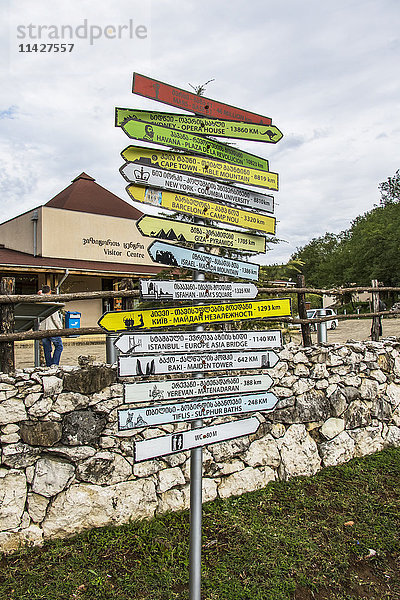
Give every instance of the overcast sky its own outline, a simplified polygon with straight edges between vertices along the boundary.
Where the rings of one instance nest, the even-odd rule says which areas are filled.
[[[400,0],[338,0],[333,3],[319,0],[253,0],[247,3],[240,0],[115,0],[111,1],[71,0],[64,4],[48,0],[1,0],[0,162],[0,222],[48,201],[84,170],[100,184],[129,202],[119,168],[123,162],[119,153],[132,142],[114,124],[114,106],[166,111],[175,109],[131,94],[132,75],[134,71],[185,89],[215,79],[205,88],[208,97],[268,116],[285,135],[277,145],[237,141],[239,147],[270,160],[270,170],[280,174],[280,191],[276,193],[277,237],[286,241],[276,245],[258,262],[285,262],[295,250],[315,237],[348,228],[352,220],[379,202],[378,184],[400,169],[400,60]],[[20,45],[55,43],[75,43],[71,52],[20,52]],[[65,39],[55,39],[63,27]],[[90,30],[97,39],[90,39]]]

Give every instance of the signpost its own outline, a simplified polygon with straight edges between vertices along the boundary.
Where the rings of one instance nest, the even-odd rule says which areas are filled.
[[[135,354],[173,352],[188,352],[234,350],[250,350],[270,348],[275,348],[281,346],[281,330],[266,330],[264,331],[229,331],[199,332],[171,332],[139,333],[123,334],[116,340],[115,345],[122,353],[131,355]]]
[[[151,401],[174,400],[181,398],[185,398],[189,400],[200,397],[224,396],[228,394],[237,394],[255,392],[266,392],[271,386],[273,381],[267,373],[252,375],[227,376],[183,379],[163,380],[147,382],[124,383],[124,399],[125,403],[135,403]]]
[[[129,182],[137,185],[167,190],[215,200],[244,208],[270,213],[274,213],[274,200],[273,196],[263,194],[250,189],[242,188],[223,184],[216,181],[182,173],[177,173],[163,169],[129,163],[125,163],[120,169],[121,174]],[[145,197],[142,201],[148,204],[159,205],[159,198],[151,193],[150,197]]]
[[[125,133],[132,139],[149,142],[182,150],[208,156],[242,166],[268,171],[269,167],[267,160],[240,150],[232,146],[204,137],[158,125],[154,125],[132,119],[123,123],[122,128]]]
[[[198,325],[213,323],[261,319],[275,317],[282,317],[291,316],[291,298],[279,298],[275,299],[230,303],[175,307],[167,308],[126,311],[113,311],[104,313],[97,323],[107,332],[121,332],[175,326]]]
[[[135,429],[147,426],[158,426],[163,424],[209,418],[216,418],[231,415],[240,415],[251,412],[268,412],[274,409],[278,401],[275,395],[267,392],[255,394],[227,396],[223,398],[211,398],[207,400],[169,404],[151,405],[133,409],[127,408],[118,411],[118,428],[120,432],[134,431]]]
[[[121,156],[128,162],[132,162],[141,165],[157,167],[174,171],[201,175],[212,178],[241,183],[248,185],[270,189],[274,190],[278,190],[278,174],[273,172],[263,171],[247,167],[239,166],[209,158],[180,153],[169,152],[151,148],[144,148],[140,146],[129,146],[121,152]]]
[[[153,216],[145,215],[136,222],[136,226],[142,235],[172,241],[196,243],[206,244],[214,246],[220,246],[244,251],[260,253],[265,252],[266,245],[266,241],[264,237],[246,234],[231,230],[226,230],[218,228],[210,227]]]
[[[255,417],[249,418],[207,427],[203,427],[187,431],[136,442],[134,444],[134,461],[139,462],[166,455],[227,440],[246,435],[249,435],[256,432],[259,426],[259,420]]]
[[[202,199],[167,191],[153,190],[147,188],[132,186],[128,186],[127,190],[132,199],[136,201],[150,203],[150,198],[154,198],[151,203],[170,210],[199,217],[217,221],[244,228],[252,229],[267,234],[275,234],[276,223],[276,219],[272,217],[218,204]]]
[[[217,119],[205,118],[183,114],[179,114],[133,109],[116,108],[115,117],[115,122],[116,126],[121,126],[129,119],[136,119],[151,124],[161,126],[194,134],[209,135],[216,137],[228,138],[262,142],[269,143],[277,143],[283,136],[282,132],[276,127],[272,125],[247,124]]]
[[[252,263],[225,258],[220,256],[194,250],[184,248],[163,242],[155,241],[148,248],[148,252],[153,261],[161,264],[212,273],[250,280],[258,280],[259,270],[259,265]]]
[[[267,117],[201,96],[170,85],[134,72],[132,91],[135,94],[166,104],[201,115],[222,119],[251,123],[256,123],[270,125],[272,121]]]
[[[265,374],[213,377],[203,377],[202,373],[235,370],[240,371],[272,367],[278,362],[278,355],[267,348],[281,345],[280,331],[203,331],[203,324],[291,316],[290,298],[252,301],[256,293],[254,284],[206,283],[204,273],[215,273],[229,277],[258,280],[259,265],[220,256],[218,250],[204,253],[204,245],[256,252],[265,251],[265,239],[256,235],[206,226],[202,219],[209,219],[269,234],[275,234],[275,219],[258,213],[273,213],[274,197],[226,184],[237,183],[278,191],[278,174],[269,171],[268,160],[206,137],[210,135],[276,143],[283,136],[269,118],[203,97],[136,73],[133,78],[133,93],[195,113],[197,117],[131,109],[116,109],[116,123],[133,139],[179,148],[182,152],[171,152],[131,145],[121,153],[126,163],[119,171],[131,185],[126,189],[134,200],[193,216],[196,224],[182,223],[159,217],[143,217],[137,225],[143,235],[197,244],[194,250],[155,240],[147,250],[154,262],[193,270],[193,282],[177,281],[141,281],[142,298],[154,300],[193,300],[195,305],[166,308],[108,312],[101,317],[98,324],[108,332],[128,332],[117,339],[116,346],[126,354],[119,357],[119,376],[147,376],[158,374],[196,373],[188,378],[124,384],[125,401],[135,405],[119,410],[119,435],[134,435],[136,428],[189,421],[192,430],[136,442],[134,446],[134,461],[138,462],[190,449],[190,519],[189,592],[190,600],[201,600],[202,446],[257,432],[259,421],[256,417],[207,427],[203,427],[203,419],[274,409],[278,399],[268,391],[273,379]],[[193,325],[196,331],[151,333],[142,330]],[[201,300],[214,298],[229,299],[237,296],[241,301],[222,304],[199,304]],[[162,400],[186,400],[165,404]]]
[[[256,286],[252,283],[218,282],[210,282],[175,280],[140,280],[140,292],[142,300],[211,300],[254,299],[257,295],[258,291]]]
[[[239,352],[229,352],[193,354],[165,354],[159,355],[119,356],[118,363],[118,373],[120,377],[131,376],[142,376],[166,374],[178,374],[213,371],[230,370],[241,370],[274,367],[278,361],[279,357],[274,351],[264,350],[243,353]]]

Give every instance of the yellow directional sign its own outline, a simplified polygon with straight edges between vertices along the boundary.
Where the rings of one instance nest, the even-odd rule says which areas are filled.
[[[163,208],[221,222],[270,234],[275,234],[276,219],[272,217],[238,209],[231,207],[218,204],[202,199],[184,195],[179,193],[150,189],[132,185],[127,187],[127,191],[133,200],[149,204],[157,205]]]
[[[105,313],[98,322],[99,326],[109,332],[113,332],[150,329],[154,328],[235,321],[261,319],[275,317],[284,317],[291,316],[291,298],[278,298],[266,300],[220,304],[202,305],[128,311],[117,311]]]
[[[196,134],[207,135],[218,137],[238,139],[257,141],[269,143],[277,143],[283,136],[282,132],[275,126],[246,123],[242,123],[235,121],[229,121],[189,115],[132,109],[116,108],[115,113],[115,117],[116,126],[122,126],[125,121],[132,118],[149,123]]]
[[[182,131],[173,129],[159,125],[154,125],[134,119],[130,119],[123,123],[122,128],[125,133],[131,138],[136,140],[145,141],[182,150],[196,154],[204,155],[231,163],[244,166],[267,171],[269,170],[269,165],[267,160],[258,156],[243,151],[239,149],[203,136],[196,135]]]
[[[142,235],[170,241],[198,243],[219,246],[260,253],[265,252],[266,241],[264,237],[246,234],[232,230],[226,230],[221,228],[207,227],[201,225],[173,220],[149,215],[145,215],[135,223]]]
[[[163,151],[151,148],[145,148],[138,146],[129,146],[121,152],[122,157],[127,161],[148,166],[157,166],[164,169],[180,172],[198,174],[217,179],[238,182],[245,184],[274,190],[278,190],[278,174],[274,173],[228,163],[208,158],[185,154]]]

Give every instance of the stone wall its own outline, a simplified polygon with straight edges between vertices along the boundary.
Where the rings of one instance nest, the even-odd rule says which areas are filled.
[[[117,410],[123,403],[123,386],[117,379],[115,370],[102,364],[77,368],[41,368],[21,370],[12,375],[0,374],[1,465],[0,470],[0,549],[9,552],[24,544],[40,544],[43,540],[77,533],[88,528],[126,523],[130,519],[152,517],[155,513],[186,508],[189,504],[189,452],[184,452],[137,464],[133,463],[132,441],[161,435],[188,428],[186,423],[138,430],[133,437],[117,437]],[[382,342],[353,343],[317,346],[304,349],[291,343],[281,350],[278,364],[267,372],[275,379],[273,390],[280,402],[272,413],[256,413],[261,424],[257,434],[212,445],[204,449],[203,501],[226,497],[261,488],[271,481],[299,475],[312,475],[325,466],[335,465],[391,446],[400,446],[400,344],[395,339]],[[223,422],[233,417],[213,421]]]

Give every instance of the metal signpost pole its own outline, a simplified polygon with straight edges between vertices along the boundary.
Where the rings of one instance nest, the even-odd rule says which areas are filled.
[[[326,321],[317,324],[317,340],[319,344],[322,343],[327,343],[327,323]],[[320,309],[319,314],[320,318],[326,316],[326,309]]]
[[[202,446],[191,449],[190,470],[190,539],[189,562],[189,594],[190,600],[201,600],[201,555],[202,533],[202,475],[203,457]],[[204,273],[195,270],[193,277],[193,281],[205,281]],[[202,427],[203,423],[203,419],[197,419],[191,423],[191,429],[196,429]],[[204,327],[201,324],[194,329],[198,332],[204,331]],[[201,378],[201,373],[196,376]]]

